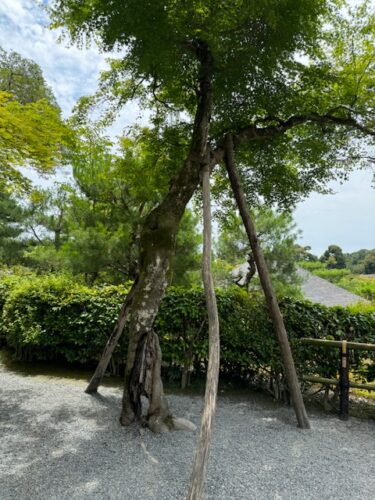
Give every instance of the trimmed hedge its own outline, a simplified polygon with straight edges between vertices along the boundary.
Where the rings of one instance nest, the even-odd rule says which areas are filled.
[[[29,360],[54,360],[59,359],[86,364],[95,363],[99,357],[106,341],[113,328],[127,289],[122,286],[108,286],[97,288],[89,288],[78,284],[64,276],[3,276],[0,281],[0,342],[13,351],[18,358]],[[221,372],[232,377],[240,377],[253,380],[266,379],[278,380],[282,372],[278,347],[262,296],[256,293],[250,295],[237,287],[225,291],[217,290],[217,296],[221,329]],[[341,339],[362,342],[375,343],[375,309],[364,312],[353,311],[347,308],[330,308],[306,302],[284,299],[281,305],[297,368],[300,373],[333,377],[337,376],[338,360],[338,350],[304,346],[298,341],[302,337]],[[164,370],[169,377],[180,376],[181,370],[205,371],[208,351],[206,316],[203,291],[199,289],[170,288],[162,303],[155,326],[161,342]],[[351,367],[366,379],[371,380],[375,377],[373,366],[367,367],[367,360],[374,357],[373,353],[358,351],[352,354]],[[115,357],[117,365],[125,358],[127,333],[116,350]]]

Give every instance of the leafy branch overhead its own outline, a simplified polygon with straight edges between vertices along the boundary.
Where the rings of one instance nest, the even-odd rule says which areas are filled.
[[[51,90],[46,84],[39,66],[31,60],[25,59],[15,52],[8,53],[0,48],[0,188],[10,191],[24,191],[30,189],[31,185],[29,179],[22,174],[19,167],[31,167],[39,173],[50,173],[58,165],[63,163],[64,155],[72,131],[68,129],[61,118],[61,114]]]
[[[115,118],[119,109],[130,100],[136,99],[139,104],[151,111],[151,122],[159,132],[168,128],[184,134],[186,144],[191,136],[197,97],[197,82],[201,77],[199,64],[202,47],[206,47],[212,59],[212,85],[214,92],[211,115],[209,143],[212,167],[222,162],[224,137],[231,132],[245,186],[247,197],[254,203],[259,195],[269,202],[289,207],[315,189],[325,193],[327,181],[333,178],[346,178],[351,168],[373,164],[374,110],[374,14],[368,1],[353,10],[334,1],[236,2],[190,1],[182,3],[171,0],[167,2],[156,1],[150,6],[131,1],[80,3],[60,0],[54,2],[51,11],[55,26],[62,26],[75,42],[85,43],[93,39],[106,50],[125,48],[119,58],[109,60],[109,69],[102,74],[97,95],[83,99],[77,110],[84,114],[92,107],[104,105],[104,123]],[[226,188],[219,171],[217,175],[217,193]],[[166,143],[158,136],[158,148]]]

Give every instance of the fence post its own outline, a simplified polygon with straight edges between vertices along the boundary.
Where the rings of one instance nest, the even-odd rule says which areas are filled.
[[[340,420],[348,420],[349,412],[349,351],[347,347],[347,342],[344,340],[341,345],[340,356],[340,378],[339,382],[340,390]]]

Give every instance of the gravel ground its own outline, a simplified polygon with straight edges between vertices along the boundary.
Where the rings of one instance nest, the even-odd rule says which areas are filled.
[[[0,369],[0,500],[107,499],[136,500],[155,499],[159,500],[182,499],[186,492],[197,434],[187,432],[176,432],[160,436],[138,427],[122,428],[118,422],[121,394],[120,389],[104,387],[96,398],[83,393],[83,382],[73,384],[67,380],[25,376]],[[303,431],[296,428],[292,410],[261,397],[249,394],[249,396],[219,397],[215,432],[206,487],[206,500],[254,499],[258,500],[303,499],[364,499],[375,499],[375,422],[353,419],[345,423],[332,416],[313,414],[311,418],[313,430]],[[197,396],[168,396],[175,415],[186,417],[199,425],[201,398]]]

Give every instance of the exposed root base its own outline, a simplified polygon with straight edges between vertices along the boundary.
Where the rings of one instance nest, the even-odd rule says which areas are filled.
[[[158,434],[170,432],[173,428],[172,418],[170,417],[163,418],[159,415],[154,415],[150,416],[147,423],[150,430],[155,433]]]
[[[184,431],[195,432],[197,429],[196,425],[190,421],[184,418],[180,418],[169,416],[163,418],[159,415],[152,415],[147,419],[143,419],[139,421],[143,427],[148,427],[153,433],[160,434],[170,432],[176,430],[180,431]],[[136,421],[134,416],[125,415],[121,415],[120,420],[120,424],[125,427],[130,425]]]
[[[195,432],[197,428],[193,423],[186,419],[169,416],[163,420],[160,416],[151,416],[148,421],[148,426],[151,431],[155,433],[164,433],[178,430],[181,431],[186,431]]]
[[[128,426],[132,424],[135,420],[135,415],[130,415],[126,413],[124,414],[123,412],[120,417],[120,424],[123,426]]]
[[[175,430],[181,430],[186,431],[195,432],[197,429],[196,425],[190,421],[184,418],[180,418],[172,417],[173,426]]]

